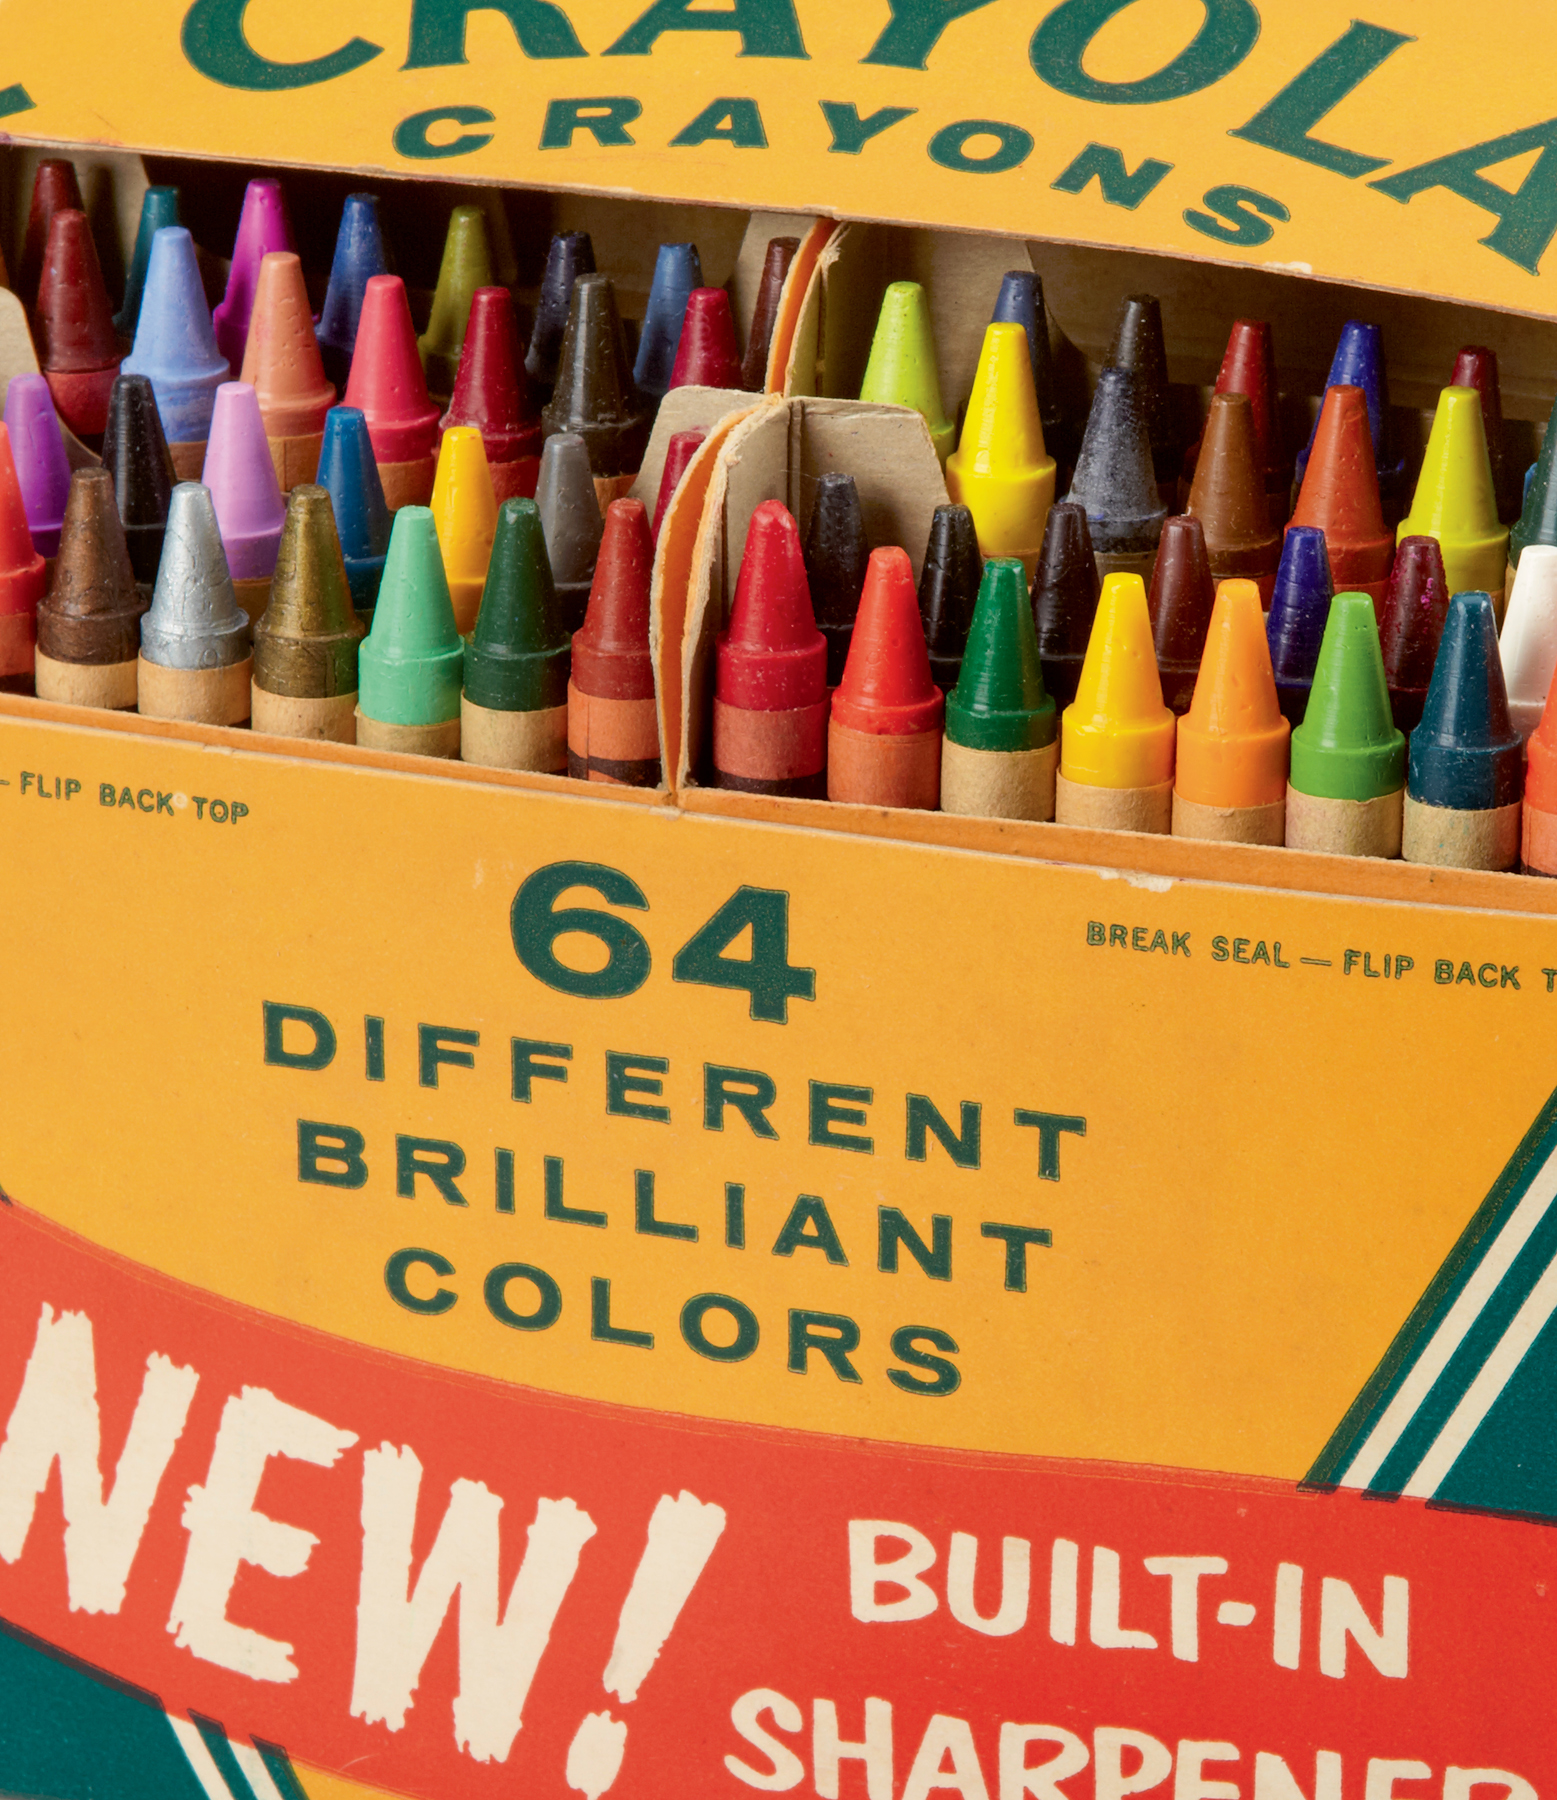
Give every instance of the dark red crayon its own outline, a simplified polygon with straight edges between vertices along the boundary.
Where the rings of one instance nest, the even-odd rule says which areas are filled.
[[[1190,514],[1169,518],[1164,524],[1148,598],[1148,603],[1164,701],[1177,716],[1187,714],[1192,702],[1216,595],[1201,521]]]
[[[514,497],[534,498],[543,435],[540,417],[530,400],[511,295],[505,287],[491,286],[474,290],[451,403],[440,423],[443,432],[460,425],[481,431],[497,504]]]
[[[694,288],[689,297],[670,381],[671,389],[691,385],[724,388],[743,387],[741,360],[728,294],[721,288]]]
[[[1523,479],[1507,452],[1496,351],[1484,346],[1466,346],[1459,351],[1449,386],[1470,386],[1479,392],[1499,521],[1510,526],[1519,519],[1523,505]]]
[[[39,279],[35,317],[42,368],[61,421],[82,438],[99,439],[106,426],[110,391],[129,346],[116,333],[111,306],[85,212],[67,208],[54,213]]]
[[[22,257],[18,271],[15,291],[29,311],[34,304],[52,222],[56,213],[66,209],[84,211],[84,203],[73,164],[65,159],[46,159],[38,164],[31,198]]]
[[[706,439],[706,432],[700,429],[676,433],[669,439],[652,525],[652,535],[657,545],[662,522],[677,488],[697,450]]]
[[[661,756],[650,633],[650,606],[653,552],[646,509],[640,501],[621,498],[607,508],[603,536],[583,626],[573,635],[568,704],[568,772],[573,778],[622,785],[655,787],[661,779]]]
[[[1450,604],[1440,544],[1434,537],[1410,536],[1400,541],[1380,611],[1381,647],[1394,725],[1408,735],[1420,722]]]

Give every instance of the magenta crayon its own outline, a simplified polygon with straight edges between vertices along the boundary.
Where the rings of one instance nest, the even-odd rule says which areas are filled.
[[[224,299],[213,309],[212,322],[218,348],[235,374],[242,368],[262,258],[266,253],[296,250],[281,183],[273,179],[250,180],[246,191]]]

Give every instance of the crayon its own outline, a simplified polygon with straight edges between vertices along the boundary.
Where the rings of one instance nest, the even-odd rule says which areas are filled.
[[[1263,603],[1268,604],[1280,556],[1281,531],[1271,525],[1262,472],[1257,461],[1251,402],[1245,394],[1225,393],[1212,396],[1186,511],[1202,520],[1213,579],[1253,579],[1259,587]]]
[[[1177,717],[1187,713],[1192,702],[1218,590],[1211,574],[1202,523],[1192,515],[1178,515],[1165,521],[1149,590],[1148,606],[1165,702]]]
[[[700,429],[674,433],[668,442],[651,530],[654,541],[658,544],[662,523],[682,479],[698,449],[706,439],[706,432]]]
[[[1293,459],[1287,455],[1278,410],[1278,388],[1271,326],[1265,321],[1241,319],[1234,321],[1215,385],[1216,393],[1243,393],[1250,398],[1257,464],[1263,474],[1271,520],[1278,525],[1284,523],[1290,511]]]
[[[1288,848],[1348,855],[1394,858],[1400,854],[1406,765],[1405,737],[1392,723],[1373,602],[1363,593],[1340,593],[1332,601],[1304,719],[1292,730],[1290,774],[1287,795],[1286,844]]]
[[[1020,324],[1027,336],[1041,424],[1046,444],[1061,466],[1068,468],[1075,463],[1079,438],[1064,413],[1058,397],[1042,279],[1031,269],[1008,271],[1003,275],[990,322]]]
[[[1521,852],[1523,869],[1529,874],[1557,876],[1557,699],[1557,683],[1554,683],[1539,725],[1528,741]]]
[[[1176,719],[1164,703],[1153,648],[1145,585],[1137,574],[1113,574],[1104,581],[1075,700],[1063,711],[1060,767],[1056,779],[1056,820],[1063,825],[1168,834],[1171,829]]]
[[[95,466],[73,472],[52,584],[38,607],[35,690],[39,699],[108,709],[134,709],[137,698],[137,667],[141,620],[150,598],[136,581],[108,470]]]
[[[609,505],[584,624],[572,637],[571,671],[567,692],[567,773],[578,780],[654,788],[660,783],[662,765],[650,630],[650,602],[653,549],[646,510],[641,501],[622,498]]]
[[[1236,579],[1218,588],[1201,671],[1189,711],[1178,720],[1172,820],[1172,835],[1196,839],[1280,846],[1284,841],[1291,724],[1281,713],[1257,585]]]
[[[1405,861],[1447,867],[1501,871],[1512,870],[1519,860],[1524,776],[1522,738],[1509,718],[1492,597],[1484,592],[1466,591],[1453,594],[1421,722],[1410,736],[1402,847]]]
[[[80,437],[96,440],[105,430],[109,396],[127,348],[114,329],[110,304],[86,215],[70,208],[54,214],[40,275],[34,316],[38,340],[39,360],[61,420]]]
[[[1128,370],[1135,378],[1151,446],[1156,477],[1165,501],[1174,495],[1187,443],[1179,424],[1169,382],[1160,301],[1154,296],[1136,293],[1123,299],[1105,365]]]
[[[164,548],[151,606],[142,619],[137,704],[142,716],[228,726],[250,719],[253,666],[251,622],[234,594],[209,490],[198,482],[181,482],[172,489]]]
[[[118,509],[137,582],[149,593],[157,577],[171,495],[176,477],[158,415],[152,385],[144,375],[120,375],[112,389],[101,458],[112,479]]]
[[[465,650],[461,756],[467,763],[546,773],[565,773],[568,763],[568,685],[572,644],[558,613],[539,512],[533,500],[509,499],[499,509],[490,565],[474,633]]]
[[[1495,612],[1501,617],[1509,538],[1508,529],[1499,523],[1479,395],[1470,387],[1450,387],[1441,391],[1411,508],[1399,526],[1398,537],[1427,534],[1438,539],[1442,552],[1450,595],[1481,590],[1496,595]]]
[[[1067,499],[1085,507],[1100,580],[1112,572],[1136,573],[1149,583],[1167,510],[1159,495],[1139,392],[1133,376],[1123,369],[1106,368],[1100,372]]]
[[[497,507],[480,432],[470,427],[457,427],[444,433],[439,455],[432,508],[457,627],[462,636],[468,635],[475,625],[487,576],[497,519]]]
[[[827,795],[834,802],[927,810],[938,809],[944,696],[932,679],[910,559],[901,547],[889,546],[872,551],[842,681],[832,696],[828,741]]]
[[[1326,394],[1334,387],[1359,387],[1364,395],[1381,509],[1387,526],[1397,523],[1407,496],[1405,460],[1392,452],[1389,390],[1381,327],[1352,319],[1344,324],[1326,382]],[[1295,460],[1294,486],[1302,487],[1316,438],[1312,431],[1307,445]]]
[[[1533,543],[1557,545],[1557,403],[1554,403],[1536,463],[1527,474],[1523,508],[1519,519],[1510,532],[1509,561],[1505,578],[1505,591],[1510,594],[1523,550]]]
[[[553,395],[541,411],[545,435],[567,432],[583,438],[595,478],[606,479],[635,473],[641,465],[651,425],[651,412],[634,388],[623,329],[611,280],[602,274],[586,274],[575,281]]]
[[[594,272],[596,265],[592,242],[588,232],[566,232],[552,236],[535,310],[534,323],[524,368],[543,398],[548,397],[557,378],[571,304],[572,291],[578,276]]]
[[[56,413],[46,380],[40,374],[13,374],[5,390],[4,417],[34,547],[50,562],[57,555],[70,479],[70,470]]]
[[[1339,591],[1368,593],[1377,607],[1383,600],[1394,556],[1394,535],[1385,522],[1369,434],[1366,394],[1360,388],[1340,384],[1327,389],[1316,425],[1313,447],[1291,517],[1292,526],[1316,527],[1324,532],[1332,577]]]
[[[684,321],[670,380],[671,389],[691,385],[724,388],[742,387],[739,349],[728,294],[721,288],[698,288],[688,297]]]
[[[1100,586],[1085,510],[1077,504],[1057,503],[1049,512],[1038,569],[1032,586],[1032,603],[1045,687],[1061,710],[1075,698],[1097,610]]]
[[[249,181],[243,203],[224,298],[213,310],[212,321],[217,347],[235,372],[242,369],[262,259],[269,252],[294,252],[295,245],[281,185],[276,179],[262,178]]]
[[[718,637],[712,727],[713,785],[747,793],[802,798],[825,798],[827,746],[830,710],[826,638],[816,626],[796,521],[779,501],[760,502],[751,517],[728,626]]]
[[[389,272],[381,229],[378,197],[370,193],[353,193],[345,198],[325,299],[316,324],[316,335],[325,376],[340,390],[348,380],[367,280]]]
[[[408,504],[396,514],[371,628],[359,647],[356,743],[373,749],[446,758],[457,758],[460,746],[460,707],[464,646],[457,630],[431,509]]]
[[[1500,634],[1499,650],[1510,718],[1521,739],[1527,741],[1541,721],[1557,667],[1557,547],[1533,544],[1521,562]]]
[[[210,492],[236,598],[254,624],[264,615],[268,605],[286,514],[265,434],[258,399],[251,385],[230,381],[217,389],[202,480]]]
[[[255,388],[277,477],[283,494],[299,483],[312,484],[316,480],[325,416],[337,398],[334,386],[325,378],[299,258],[291,252],[271,252],[262,257],[254,298],[241,379]]]
[[[531,408],[511,295],[505,287],[489,286],[475,290],[451,402],[440,423],[443,431],[467,425],[481,431],[496,499],[533,496],[538,475],[543,433],[539,417]]]
[[[570,634],[583,626],[603,533],[603,520],[583,438],[563,432],[545,440],[535,496],[543,527],[561,619]]]
[[[967,505],[974,516],[981,551],[986,558],[1017,556],[1034,575],[1055,490],[1056,468],[1044,445],[1027,338],[1021,326],[1001,323],[986,328],[958,449],[947,458],[946,481],[951,501]]]
[[[905,406],[922,414],[938,459],[944,469],[955,443],[955,422],[946,415],[942,400],[928,298],[921,284],[899,280],[886,286],[859,397],[864,402]]]
[[[364,414],[387,506],[392,513],[407,504],[421,505],[430,499],[435,472],[435,457],[439,412],[428,396],[403,283],[398,276],[372,276],[366,284],[344,404]]]
[[[742,368],[741,386],[751,392],[763,392],[768,384],[768,367],[773,336],[790,267],[800,247],[799,237],[774,237],[768,243],[754,307],[751,327]]]
[[[1382,606],[1379,611],[1381,646],[1394,724],[1408,735],[1420,721],[1450,601],[1438,540],[1428,537],[1408,537],[1400,544]]]
[[[254,627],[252,727],[257,732],[316,741],[355,743],[359,678],[359,648],[366,629],[355,611],[338,539],[330,494],[317,484],[298,484],[289,496],[268,608]]]
[[[655,400],[661,400],[671,385],[689,299],[694,291],[704,288],[700,258],[695,244],[688,242],[660,244],[642,324],[633,374],[639,392]]]
[[[180,480],[200,480],[206,454],[216,390],[231,378],[228,364],[216,346],[193,238],[183,227],[171,226],[157,232],[151,248],[133,348],[122,364],[123,373],[143,375],[150,380],[175,470]]]
[[[473,295],[480,288],[490,287],[494,280],[485,214],[479,205],[462,205],[452,209],[426,331],[417,339],[430,395],[446,402],[451,397],[467,329]]]
[[[827,681],[830,688],[838,686],[842,679],[870,556],[854,477],[832,470],[817,478],[804,544],[804,562],[814,620],[827,642]]]
[[[957,683],[947,695],[940,778],[940,808],[948,814],[1045,821],[1053,819],[1059,748],[1058,715],[1054,700],[1045,691],[1024,571],[1016,559],[996,559],[985,565]]]
[[[983,567],[971,512],[964,506],[946,505],[934,509],[918,590],[918,598],[933,680],[947,692],[956,685],[982,583]]]
[[[1498,518],[1502,524],[1513,525],[1520,516],[1523,500],[1519,474],[1508,451],[1502,407],[1497,354],[1487,346],[1466,346],[1459,351],[1449,385],[1475,388],[1480,397]]]
[[[65,210],[86,211],[73,163],[63,159],[46,159],[37,164],[25,233],[23,252],[16,276],[15,291],[29,312],[33,309],[53,219],[58,212]]]
[[[354,608],[366,624],[372,621],[391,533],[391,518],[383,493],[364,415],[357,409],[339,405],[327,413],[318,481],[329,494]]]
[[[38,606],[47,588],[47,564],[34,543],[13,458],[8,427],[0,425],[0,690],[31,692],[34,672]]]
[[[133,339],[136,333],[155,233],[161,229],[179,225],[179,189],[167,186],[151,186],[145,190],[121,306],[114,318],[115,327],[122,336]]]
[[[1301,722],[1306,709],[1334,590],[1324,533],[1313,527],[1294,525],[1287,530],[1267,621],[1268,652],[1282,714],[1293,724]]]

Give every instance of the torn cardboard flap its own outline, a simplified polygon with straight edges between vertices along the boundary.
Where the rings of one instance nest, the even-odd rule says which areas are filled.
[[[743,390],[686,386],[669,390],[660,404],[642,464],[626,493],[644,504],[652,518],[656,509],[665,461],[671,438],[681,432],[696,430],[708,432],[727,416],[750,408],[756,398]]]

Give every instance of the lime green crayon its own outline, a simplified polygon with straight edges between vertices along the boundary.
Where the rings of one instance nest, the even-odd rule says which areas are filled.
[[[1287,793],[1286,845],[1290,848],[1354,855],[1397,857],[1401,851],[1406,762],[1406,739],[1393,723],[1377,624],[1371,599],[1361,593],[1342,593],[1332,600],[1303,721],[1292,732],[1290,778]]]
[[[396,514],[370,633],[359,650],[358,746],[441,757],[458,757],[460,744],[460,710],[464,647],[458,632],[432,511],[423,506],[405,506]]]
[[[919,412],[925,418],[932,444],[943,467],[955,444],[955,424],[944,412],[927,296],[919,283],[901,281],[890,284],[885,292],[860,395],[861,401],[905,406]]]

